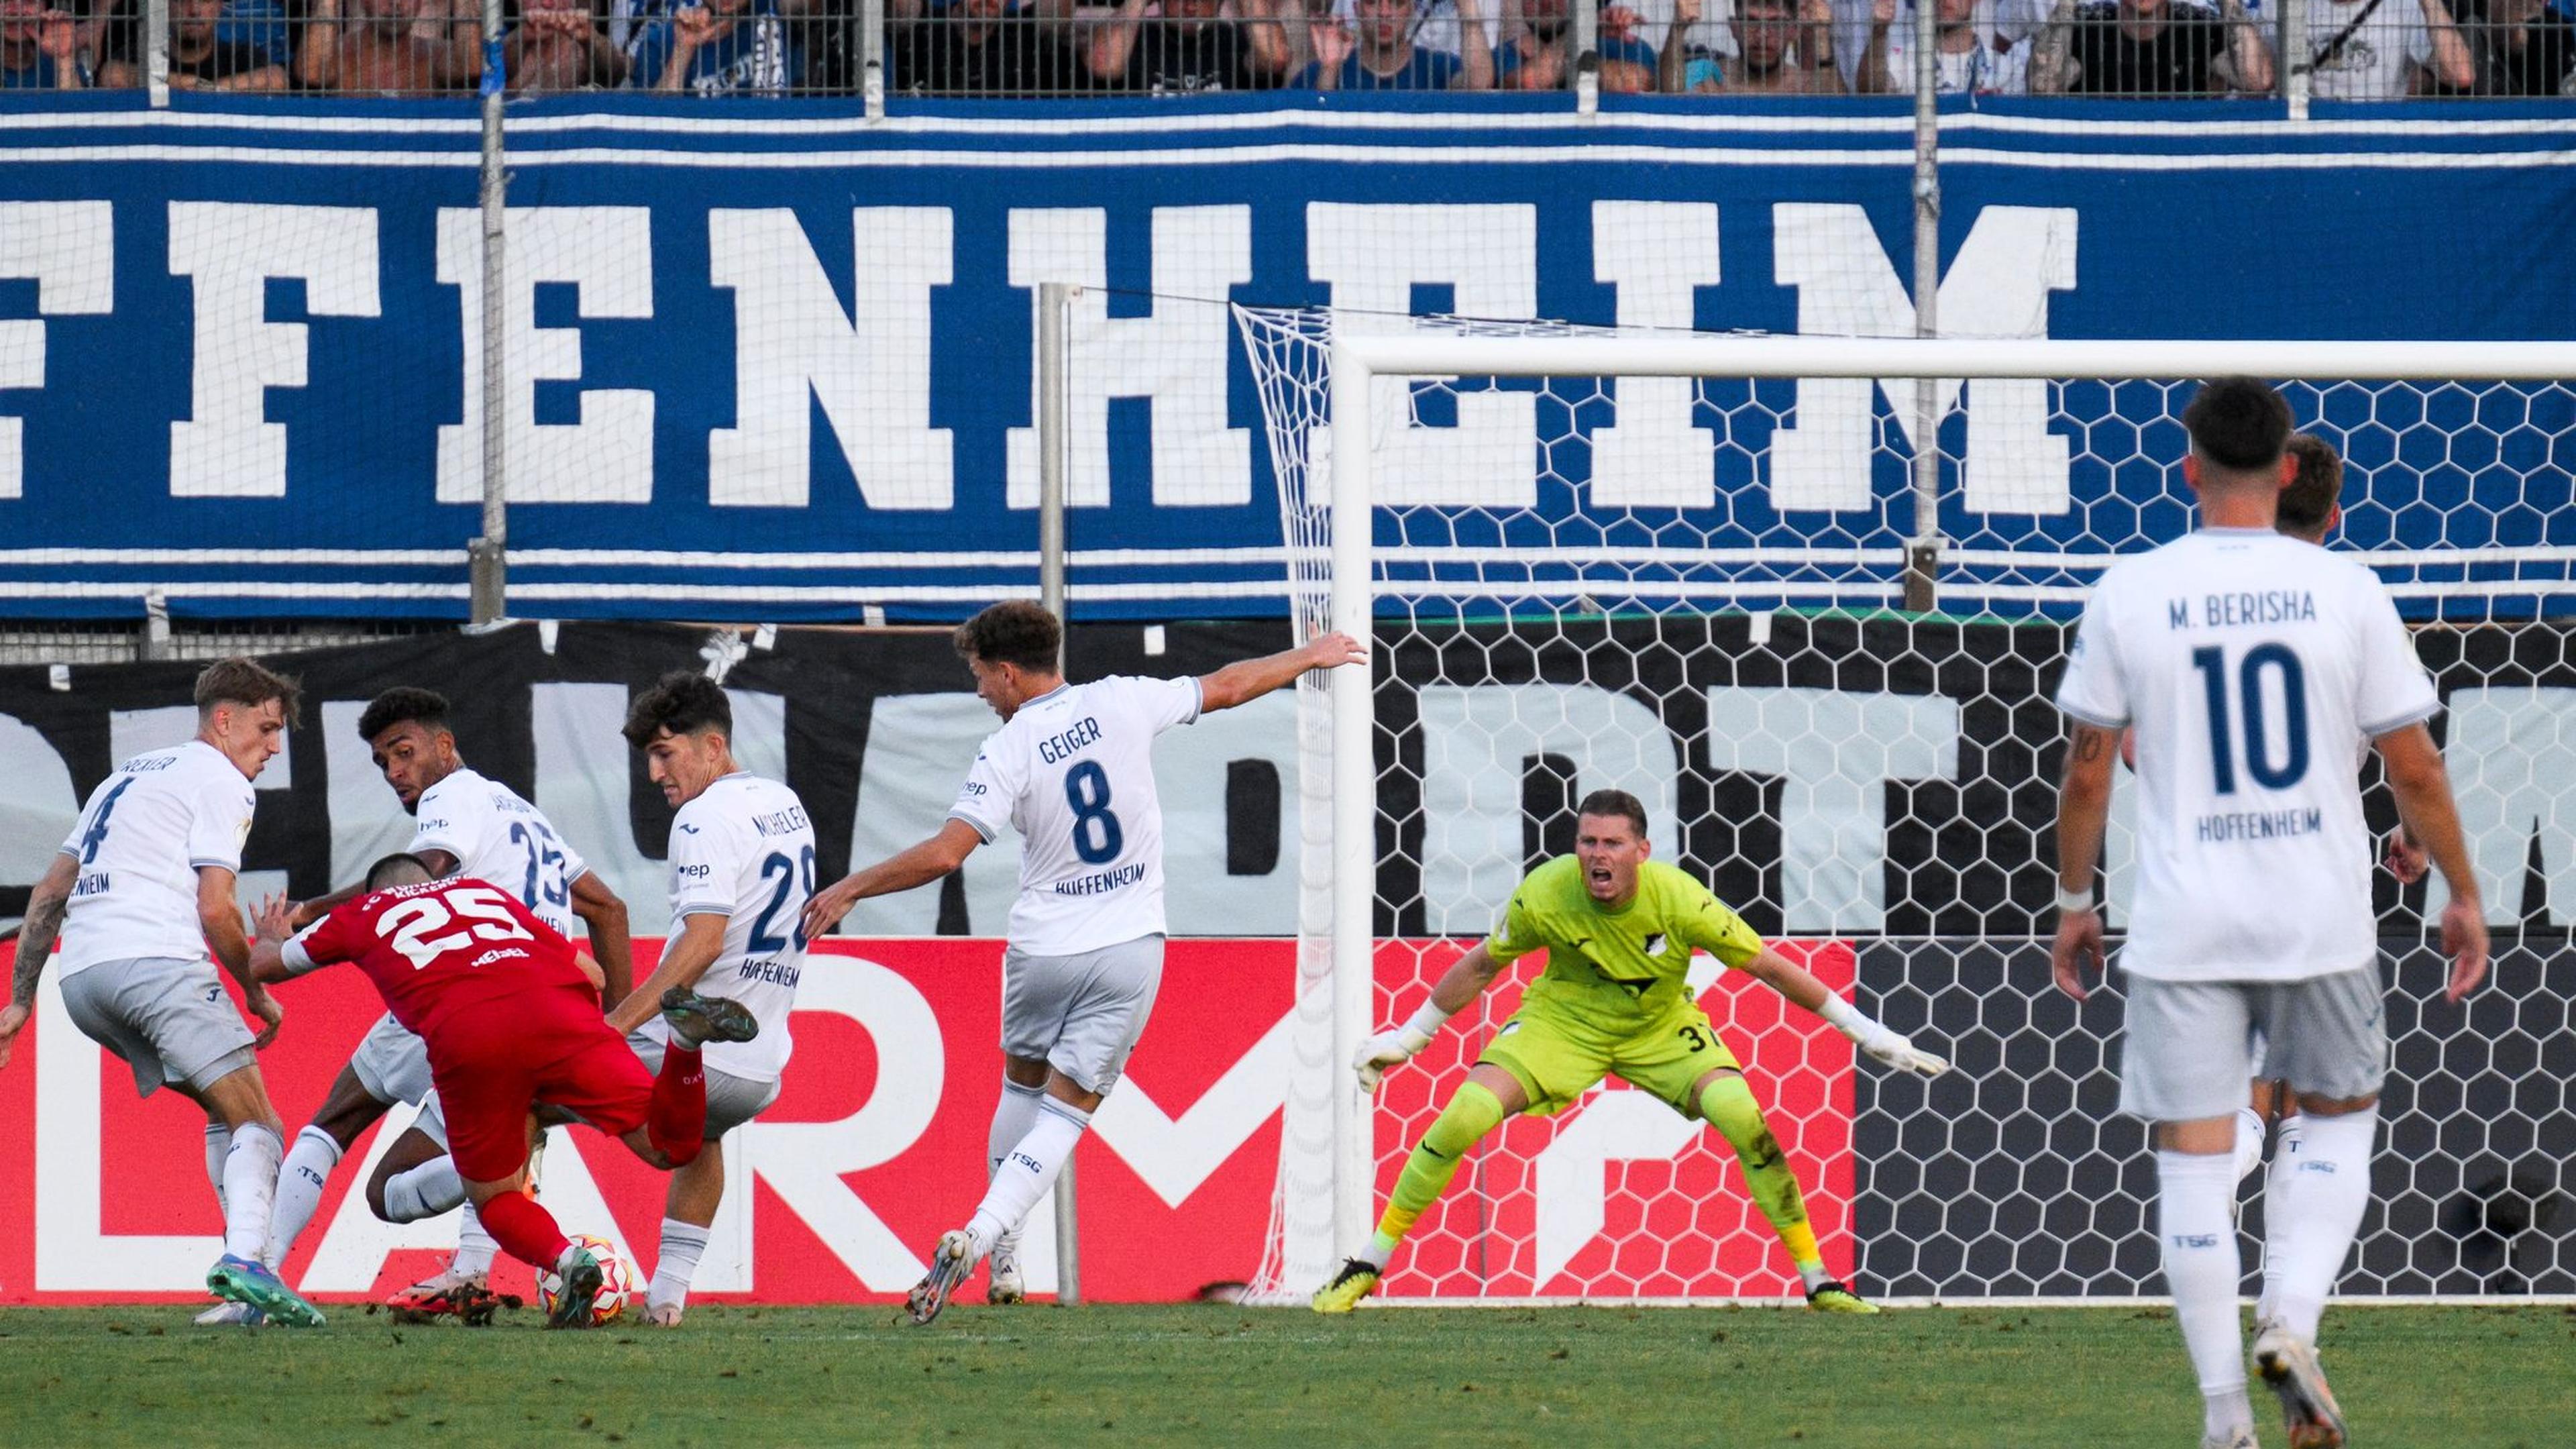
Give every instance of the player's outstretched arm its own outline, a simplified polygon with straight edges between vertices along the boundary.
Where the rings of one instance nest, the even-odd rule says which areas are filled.
[[[263,1025],[253,1041],[256,1049],[265,1049],[275,1038],[282,1025],[283,1009],[263,983],[250,973],[251,942],[244,928],[242,912],[236,898],[237,874],[232,870],[217,866],[198,866],[198,912],[202,930],[214,956],[243,988],[243,1004]]]
[[[632,984],[631,935],[628,910],[624,902],[601,879],[596,871],[587,871],[571,884],[572,909],[585,923],[593,957],[602,978],[603,1009],[614,1009],[630,992]]]
[[[1889,1067],[1935,1077],[1949,1068],[1947,1059],[1915,1047],[1909,1037],[1882,1024],[1832,992],[1810,972],[1767,945],[1741,969],[1780,993],[1784,998],[1818,1016],[1855,1043],[1862,1052]]]
[[[1209,712],[1235,707],[1286,686],[1310,670],[1332,668],[1364,661],[1367,649],[1347,634],[1336,632],[1316,636],[1301,647],[1272,655],[1230,664],[1200,679],[1201,712]]]
[[[2406,834],[2442,874],[2451,896],[2440,918],[2443,949],[2454,961],[2445,999],[2459,1002],[2483,980],[2488,967],[2489,939],[2478,882],[2470,862],[2443,758],[2424,723],[2417,723],[2375,738]]]
[[[18,938],[9,1002],[0,1008],[0,1068],[7,1066],[15,1039],[31,1015],[42,972],[48,962],[65,915],[68,899],[77,877],[78,861],[69,853],[57,853],[41,881],[34,887]]]
[[[693,987],[722,954],[730,915],[700,911],[684,917],[679,929],[670,936],[652,975],[605,1016],[608,1024],[622,1034],[633,1032],[660,1011],[661,996],[672,987]]]
[[[251,979],[264,986],[292,979],[295,973],[284,964],[283,945],[300,928],[296,919],[302,909],[280,895],[264,899],[253,912],[253,931],[249,946],[247,970]]]
[[[2093,885],[2109,811],[2114,766],[2120,754],[2120,731],[2076,721],[2066,754],[2056,831],[2058,926],[2052,949],[2052,970],[2057,986],[2079,1002],[2087,996],[2086,972],[2099,972],[2103,963],[2102,921],[2092,902]]]
[[[884,860],[854,872],[810,898],[801,917],[808,940],[827,935],[859,900],[911,889],[941,878],[957,869],[983,840],[981,833],[965,821],[951,817],[936,834]]]
[[[1465,953],[1435,982],[1429,998],[1403,1026],[1374,1034],[1363,1043],[1352,1063],[1363,1088],[1374,1093],[1387,1069],[1404,1061],[1426,1046],[1450,1017],[1477,999],[1499,972],[1500,964],[1482,941]]]

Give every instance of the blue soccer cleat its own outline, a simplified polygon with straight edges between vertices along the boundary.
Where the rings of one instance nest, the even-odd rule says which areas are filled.
[[[209,1272],[206,1281],[208,1289],[220,1298],[258,1310],[267,1322],[294,1327],[321,1327],[325,1320],[321,1312],[286,1285],[271,1269],[256,1260],[225,1254]]]

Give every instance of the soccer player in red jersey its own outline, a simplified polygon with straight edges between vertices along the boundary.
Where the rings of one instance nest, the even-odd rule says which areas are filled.
[[[397,853],[370,869],[365,893],[288,938],[282,902],[264,910],[251,964],[255,980],[276,983],[337,962],[354,962],[371,979],[399,1023],[426,1042],[433,1083],[444,1105],[451,1155],[484,1225],[507,1252],[563,1280],[551,1324],[584,1325],[603,1280],[600,1266],[525,1189],[533,1107],[541,1099],[622,1140],[646,1162],[666,1170],[691,1162],[702,1149],[706,1107],[699,1045],[708,1040],[748,1040],[759,1030],[756,1019],[737,1004],[674,988],[662,1004],[673,1037],[657,1078],[601,1016],[597,982],[570,943],[505,890],[467,876],[435,879],[419,857]]]

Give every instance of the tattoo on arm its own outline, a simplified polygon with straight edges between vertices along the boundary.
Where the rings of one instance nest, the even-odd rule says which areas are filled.
[[[2089,727],[2078,727],[2074,744],[2077,760],[2089,763],[2102,757],[2106,749],[2109,736],[2107,731]]]
[[[33,900],[20,934],[12,976],[12,1003],[31,1007],[36,996],[39,979],[52,950],[68,904],[64,898],[41,892]]]

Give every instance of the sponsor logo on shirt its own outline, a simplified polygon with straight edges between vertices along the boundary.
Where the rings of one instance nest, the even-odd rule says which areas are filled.
[[[1647,936],[1642,949],[1647,956],[1658,956],[1664,952],[1667,942],[1666,933],[1656,932]]]
[[[703,879],[710,876],[712,867],[706,863],[678,864],[674,868],[675,874],[694,879]]]

